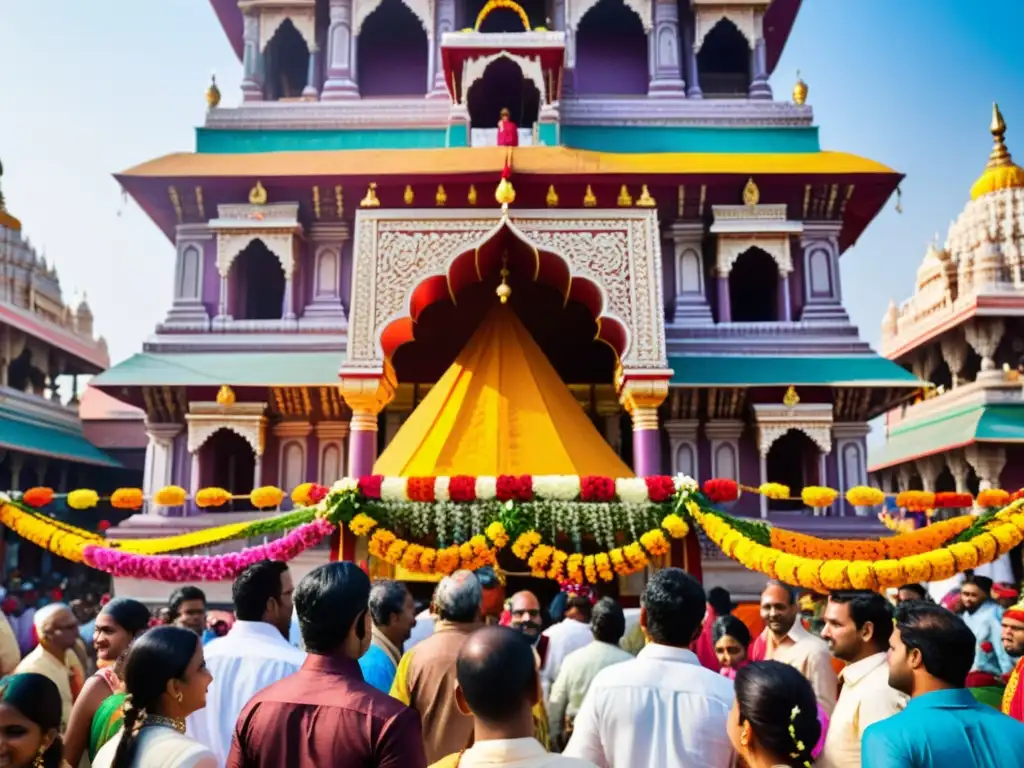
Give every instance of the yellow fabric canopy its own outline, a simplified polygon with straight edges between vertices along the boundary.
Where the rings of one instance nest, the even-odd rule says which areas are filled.
[[[613,477],[633,477],[633,473],[608,445],[511,308],[496,304],[447,371],[417,407],[376,462],[373,473],[392,476],[427,476],[523,474],[603,475]]]

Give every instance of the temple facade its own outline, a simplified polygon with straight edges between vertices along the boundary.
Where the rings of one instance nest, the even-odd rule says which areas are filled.
[[[98,388],[145,411],[148,434],[146,491],[174,482],[190,489],[216,484],[234,491],[365,474],[483,319],[500,280],[512,286],[510,305],[606,440],[640,474],[683,472],[698,478],[730,477],[752,487],[765,481],[846,489],[866,482],[868,421],[914,394],[921,382],[868,348],[843,308],[839,260],[897,188],[902,175],[866,158],[821,150],[804,82],[777,96],[768,83],[798,13],[798,0],[526,0],[406,0],[210,0],[245,71],[241,91],[228,106],[214,83],[194,152],[157,158],[116,175],[175,246],[174,295],[166,317],[140,353],[97,378]],[[242,502],[220,512],[148,509],[123,530],[186,529],[252,513]],[[735,509],[754,516],[791,515],[820,528],[797,501],[771,503],[747,493]],[[869,530],[873,522],[841,501],[827,520],[837,534]],[[518,147],[496,146],[501,109],[507,109],[518,130]]]
[[[119,486],[137,484],[142,464],[133,467],[129,457],[112,455],[87,439],[79,413],[79,394],[85,388],[79,377],[93,376],[110,366],[106,342],[94,333],[92,312],[84,297],[74,308],[64,301],[57,272],[23,234],[21,222],[7,210],[4,195],[0,191],[0,492],[22,491],[34,486],[48,486],[59,493],[83,486],[107,493]],[[5,530],[3,572],[19,567],[30,573],[50,570],[50,554]],[[75,513],[75,524],[92,529],[99,518],[92,513]],[[55,501],[45,510],[61,519],[70,513],[62,501]]]
[[[1020,224],[1024,215],[1024,171],[1013,162],[1005,142],[1006,124],[995,106],[990,128],[995,144],[983,173],[970,190],[970,199],[941,244],[938,237],[928,246],[918,272],[915,293],[898,306],[892,302],[882,322],[882,354],[935,385],[924,395],[885,414],[886,442],[870,455],[870,468],[882,488],[892,491],[911,490],[976,492],[986,488],[1017,489],[1024,485],[1024,344],[1024,238]]]

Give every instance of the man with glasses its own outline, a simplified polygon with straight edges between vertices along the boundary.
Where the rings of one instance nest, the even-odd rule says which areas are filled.
[[[68,662],[79,635],[79,624],[70,608],[63,603],[52,603],[38,610],[34,616],[34,624],[39,640],[38,646],[22,660],[16,668],[15,673],[37,673],[49,678],[58,688],[62,700],[61,734],[63,735],[69,721],[73,703],[72,683],[74,672]]]

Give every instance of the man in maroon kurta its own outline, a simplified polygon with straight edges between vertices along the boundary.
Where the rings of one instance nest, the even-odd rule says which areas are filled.
[[[302,580],[293,597],[308,658],[298,672],[264,689],[249,702],[238,719],[226,768],[263,768],[332,766],[336,768],[426,768],[419,713],[364,682],[357,660],[368,648],[371,638],[371,624],[368,612],[369,577],[353,563],[337,562],[318,567]]]

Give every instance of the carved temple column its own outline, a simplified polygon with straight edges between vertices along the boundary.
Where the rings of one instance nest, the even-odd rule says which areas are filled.
[[[1006,452],[1004,446],[997,446],[975,444],[965,447],[965,458],[974,469],[979,480],[979,490],[999,488],[1000,484],[1000,475],[1006,463]]]
[[[456,11],[455,0],[435,0],[435,15],[434,38],[430,43],[432,45],[430,67],[432,74],[432,82],[429,86],[428,98],[450,98],[447,87],[441,53],[441,44],[443,35],[454,31]]]
[[[714,321],[706,294],[703,254],[704,226],[703,222],[680,222],[672,224],[671,232],[674,244],[675,260],[675,308],[673,321],[676,326],[701,326],[712,325]],[[728,294],[726,290],[726,302],[728,305]]]
[[[938,477],[945,466],[945,462],[941,456],[934,455],[915,460],[915,464],[916,470],[922,481],[922,490],[933,493],[936,492],[937,482]]]
[[[304,311],[300,326],[303,322],[315,320],[319,324],[343,327],[347,325],[347,320],[341,297],[341,267],[346,244],[350,238],[349,228],[346,222],[327,224],[315,224],[309,229],[308,249],[312,259],[310,265],[313,275],[312,283],[313,287],[312,296]]]
[[[575,53],[575,31],[571,28],[572,24],[570,16],[567,12],[567,0],[553,0],[553,16],[554,30],[565,32],[565,60],[562,72],[561,93],[554,96],[555,99],[572,95],[574,91]]]
[[[865,485],[868,481],[866,470],[867,458],[867,444],[866,439],[871,427],[865,422],[838,422],[833,424],[832,431],[833,442],[837,461],[838,479],[836,486],[839,493],[836,505],[841,514],[845,515],[849,504],[845,498],[847,491],[856,486]],[[872,512],[871,507],[857,507],[853,509],[857,516],[870,516]]]
[[[790,294],[790,273],[780,271],[778,278],[777,293],[778,315],[780,322],[790,322],[792,318],[792,314]]]
[[[654,0],[653,18],[653,28],[648,37],[649,43],[649,66],[650,80],[648,94],[653,97],[685,97],[685,84],[682,77],[681,66],[679,23],[679,7],[676,0]]]
[[[971,467],[966,458],[962,450],[956,450],[945,455],[946,462],[955,481],[956,492],[962,494],[969,493],[969,474]]]
[[[683,474],[699,480],[698,431],[699,421],[695,419],[672,419],[665,422],[665,429],[669,438],[671,471],[673,475]]]
[[[952,389],[960,385],[960,374],[966,362],[967,352],[967,344],[961,329],[956,327],[941,337],[940,344],[941,355],[950,372]]]
[[[717,271],[716,278],[717,304],[717,324],[731,323],[731,304],[729,288],[729,275]]]
[[[1005,324],[1002,318],[983,319],[975,318],[963,326],[966,340],[981,358],[980,372],[978,378],[986,378],[990,377],[1001,378],[1002,372],[996,370],[994,357],[1005,332]]]
[[[637,476],[643,477],[661,474],[661,436],[659,425],[658,409],[668,394],[670,375],[657,375],[661,372],[643,372],[643,376],[622,371],[619,377],[618,389],[620,401],[632,418],[633,426],[633,469]]]
[[[309,100],[316,100],[319,94],[317,86],[317,75],[318,69],[317,65],[319,58],[319,50],[316,44],[314,43],[308,46],[309,50],[307,72],[307,82],[305,87],[302,92],[302,98]]]
[[[262,56],[259,39],[260,21],[256,11],[250,9],[243,13],[243,78],[241,86],[244,101],[263,101],[263,86],[261,74],[261,62]]]
[[[751,50],[751,84],[749,90],[750,99],[772,99],[772,92],[769,82],[767,69],[766,46],[763,30],[763,12],[756,12],[754,21],[756,38]]]
[[[804,304],[800,320],[848,321],[849,317],[842,305],[839,271],[839,249],[838,240],[840,225],[835,222],[804,222],[801,243],[803,259]]]
[[[329,487],[335,482],[346,475],[346,461],[345,439],[350,435],[349,422],[341,421],[331,421],[318,423],[315,428],[318,450],[317,473],[318,482]]]
[[[163,487],[171,484],[173,475],[174,455],[174,441],[184,428],[181,423],[153,423],[147,422],[145,427],[148,440],[145,457],[143,488],[145,496],[150,497]],[[151,514],[161,514],[163,509],[149,503],[145,512]]]
[[[322,101],[353,99],[359,97],[359,90],[352,77],[353,36],[352,31],[352,0],[330,0],[329,11],[330,24],[328,30],[326,79],[321,95]]]

